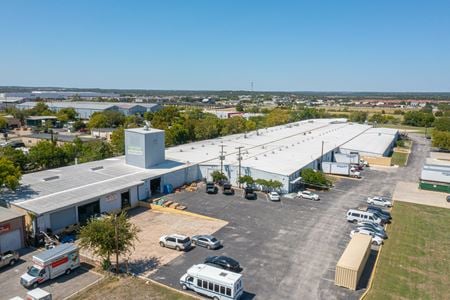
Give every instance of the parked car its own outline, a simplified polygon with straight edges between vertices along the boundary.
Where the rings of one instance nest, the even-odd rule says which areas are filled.
[[[363,211],[355,209],[349,209],[347,212],[347,221],[356,223],[359,222],[372,222],[374,223],[383,225],[384,221],[373,213],[374,212]]]
[[[374,235],[383,239],[385,239],[387,238],[387,234],[386,236],[385,232],[380,232],[375,229],[371,227],[367,227],[361,226],[363,227],[358,226],[356,229],[360,231],[368,231],[374,234]]]
[[[367,203],[370,204],[382,206],[386,207],[390,207],[392,206],[392,202],[386,198],[384,197],[379,196],[375,196],[373,197],[368,197],[367,199]]]
[[[221,242],[213,236],[211,235],[196,235],[192,237],[192,244],[204,247],[208,249],[216,249],[220,247],[221,246]]]
[[[381,238],[377,236],[372,232],[366,230],[362,230],[356,229],[351,231],[350,236],[351,237],[355,234],[357,233],[369,235],[372,237],[372,244],[377,245],[381,245],[383,242],[383,238]]]
[[[159,242],[160,246],[174,249],[178,251],[185,250],[189,249],[191,246],[191,241],[189,237],[183,235],[173,234],[171,235],[165,235],[161,237],[160,236]]]
[[[214,182],[207,182],[206,185],[206,193],[211,194],[216,194],[218,191],[218,189]]]
[[[204,263],[210,265],[216,266],[223,269],[229,270],[235,272],[240,272],[241,268],[239,262],[235,260],[232,258],[225,256],[210,256],[206,258]]]
[[[370,205],[368,205],[367,208],[367,210],[371,211],[375,211],[379,213],[380,214],[385,215],[387,218],[392,219],[390,212],[382,209],[382,208],[376,206]]]
[[[450,195],[447,195],[446,200],[448,202],[450,202]]]
[[[271,201],[280,201],[280,195],[276,192],[270,192],[269,191],[268,196]]]
[[[257,195],[253,188],[251,187],[246,187],[244,191],[245,194],[244,197],[249,200],[255,200],[257,199]]]
[[[235,193],[233,188],[232,187],[231,183],[227,182],[223,184],[223,194],[228,195],[234,195],[234,193]]]
[[[6,266],[8,265],[12,266],[18,261],[19,257],[19,256],[18,252],[14,251],[8,251],[4,253],[0,253],[0,267]]]
[[[383,234],[383,236],[387,238],[386,232],[385,231],[383,227],[377,224],[370,222],[359,222],[358,224],[357,222],[357,227],[365,227],[370,228],[378,232]]]
[[[320,200],[319,195],[316,194],[309,191],[299,191],[297,194],[298,197],[306,199],[313,200],[317,201]]]

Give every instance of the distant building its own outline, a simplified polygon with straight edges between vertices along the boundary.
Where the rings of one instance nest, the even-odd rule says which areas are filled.
[[[112,140],[111,139],[112,132],[116,129],[114,128],[94,128],[96,129],[91,129],[91,136],[95,138],[104,139],[108,141]]]
[[[34,91],[30,92],[18,92],[4,93],[0,93],[0,98],[8,98],[15,97],[32,100],[33,99],[67,99],[71,98],[76,97],[89,100],[89,99],[102,98],[119,99],[120,95],[115,93],[86,92],[82,91]]]
[[[83,142],[87,142],[95,140],[94,138],[84,137],[79,137],[75,135],[66,135],[58,134],[54,133],[53,135],[49,133],[35,133],[24,137],[22,137],[22,141],[25,145],[26,147],[30,147],[34,146],[41,141],[45,140],[50,141],[53,139],[58,145],[62,145],[69,142],[70,143],[74,141],[77,137]]]
[[[55,126],[57,121],[57,117],[55,116],[31,116],[25,119],[25,123],[27,127],[39,127],[49,123],[50,127],[54,127]]]
[[[113,102],[87,102],[79,101],[81,102],[69,101],[54,101],[52,102],[45,102],[46,105],[52,110],[56,112],[62,109],[67,108],[74,108],[77,113],[79,118],[84,119],[88,119],[96,112],[101,112],[109,110],[122,112],[125,116],[130,115],[143,114],[146,112],[155,112],[161,109],[161,106],[159,104],[151,103],[135,103]],[[16,107],[20,109],[30,109],[36,106],[38,102],[33,102],[29,101],[17,105]]]

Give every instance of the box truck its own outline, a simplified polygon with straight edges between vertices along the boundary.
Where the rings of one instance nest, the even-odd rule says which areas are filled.
[[[322,171],[325,173],[338,175],[354,177],[360,178],[360,172],[358,171],[348,163],[327,162],[322,162]]]
[[[70,274],[72,270],[73,270],[80,266],[79,251],[78,247],[72,243],[67,243],[61,244],[53,248],[42,252],[32,257],[33,266],[29,267],[26,273],[21,276],[20,282],[24,287],[29,288],[31,287],[36,288],[41,283],[59,276],[63,274]]]

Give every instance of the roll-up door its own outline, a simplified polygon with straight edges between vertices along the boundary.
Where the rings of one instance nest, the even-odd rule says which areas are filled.
[[[75,207],[71,207],[66,209],[52,213],[50,214],[50,218],[51,228],[53,232],[57,232],[61,230],[70,225],[76,224],[76,212]]]

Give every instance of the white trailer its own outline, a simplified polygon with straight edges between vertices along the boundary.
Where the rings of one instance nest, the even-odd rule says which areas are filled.
[[[346,176],[355,177],[359,178],[360,176],[360,172],[358,171],[348,163],[327,162],[322,162],[322,170],[324,173],[331,174]]]
[[[358,153],[352,153],[348,154],[342,153],[335,153],[334,155],[336,162],[340,163],[355,164],[359,164],[360,162],[360,157]]]
[[[78,247],[72,243],[64,243],[66,244],[61,244],[53,248],[42,252],[33,256],[32,260],[33,262],[33,266],[28,268],[28,271],[21,276],[20,283],[27,288],[31,287],[36,288],[41,283],[59,276],[63,274],[70,274],[72,270],[80,266],[79,253]]]

